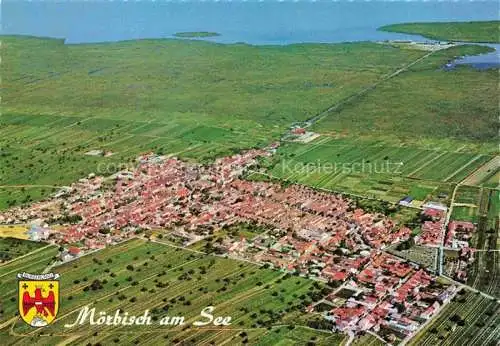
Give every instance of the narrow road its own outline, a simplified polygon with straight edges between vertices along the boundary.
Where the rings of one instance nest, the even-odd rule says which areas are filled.
[[[450,202],[450,206],[448,210],[447,209],[446,219],[441,230],[441,236],[439,249],[438,260],[438,274],[441,275],[443,274],[443,268],[445,240],[445,234],[452,214],[454,202],[458,189],[461,184],[459,182],[455,187],[452,194]]]

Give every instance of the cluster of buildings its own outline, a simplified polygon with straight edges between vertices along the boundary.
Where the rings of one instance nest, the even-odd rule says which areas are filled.
[[[326,313],[328,319],[334,321],[337,329],[343,331],[351,332],[371,331],[376,333],[390,343],[400,341],[406,338],[411,338],[427,320],[436,314],[442,305],[447,303],[456,293],[456,287],[437,282],[435,277],[424,270],[385,253],[373,252],[367,265],[354,276],[344,283],[343,288],[328,297],[335,307]],[[346,297],[345,291],[349,292]]]
[[[475,259],[475,248],[470,247],[470,242],[473,234],[476,230],[476,226],[472,222],[466,221],[458,221],[452,220],[448,224],[445,240],[446,249],[456,252],[456,256],[446,258],[448,271],[454,279],[463,282],[467,281],[468,268]]]
[[[382,251],[388,246],[409,239],[412,231],[381,214],[365,212],[343,197],[296,185],[286,186],[270,182],[248,181],[241,178],[245,170],[257,164],[259,158],[271,155],[276,146],[260,150],[252,150],[232,156],[221,158],[211,165],[190,164],[174,158],[160,156],[150,153],[139,156],[136,169],[120,172],[109,178],[92,175],[79,181],[50,199],[24,207],[17,207],[0,213],[0,223],[25,223],[39,218],[47,223],[64,225],[55,232],[51,232],[50,240],[66,247],[63,260],[70,260],[81,255],[82,250],[98,249],[134,236],[144,230],[167,230],[182,237],[185,243],[191,243],[209,237],[219,230],[242,222],[265,226],[266,231],[251,239],[227,237],[215,245],[219,253],[260,263],[267,263],[276,268],[328,282],[339,288],[323,300],[332,304],[324,317],[335,323],[336,329],[353,332],[369,330],[380,331],[389,342],[391,338],[403,338],[411,334],[445,302],[453,292],[453,288],[437,284],[434,277],[413,265]],[[423,211],[431,224],[424,223],[419,241],[425,244],[437,244],[445,212],[429,207]],[[355,293],[347,298],[338,299],[336,292],[346,289]],[[458,236],[460,227],[452,233]]]
[[[415,238],[415,242],[420,245],[423,245],[436,247],[442,244],[443,237],[444,227],[446,220],[446,214],[447,208],[437,204],[433,204],[429,203],[424,205],[424,209],[421,216],[422,216],[421,233]]]
[[[404,239],[409,236],[410,230],[396,225],[388,218],[364,212],[360,209],[354,209],[349,201],[339,196],[315,191],[309,188],[298,186],[283,187],[274,183],[247,181],[239,178],[246,168],[256,164],[258,157],[270,155],[269,150],[251,150],[244,153],[219,159],[213,165],[205,166],[186,163],[175,158],[160,157],[151,153],[139,157],[136,170],[121,172],[109,180],[93,175],[79,181],[57,197],[25,207],[18,207],[0,213],[0,223],[26,223],[33,219],[42,219],[49,223],[58,223],[66,225],[54,235],[54,242],[70,244],[78,243],[89,248],[99,248],[132,236],[140,229],[166,229],[181,230],[196,237],[206,235],[227,225],[249,221],[296,233],[304,244],[308,244],[310,254],[314,252],[313,248],[338,246],[343,241],[351,252],[361,250],[367,247],[381,247]]]
[[[370,238],[364,235],[362,228],[354,228],[342,234],[326,231],[316,233],[304,230],[299,232],[272,230],[248,240],[244,238],[232,241],[227,239],[219,245],[230,256],[258,262],[264,262],[282,270],[314,278],[328,282],[337,289],[328,296],[310,305],[308,311],[315,311],[317,306],[321,306],[325,318],[333,322],[337,330],[350,333],[372,331],[383,337],[390,344],[413,336],[425,322],[436,314],[456,293],[456,287],[438,282],[434,276],[418,266],[386,253],[382,251],[387,243],[370,242]],[[394,242],[407,238],[407,233],[395,234]],[[350,292],[346,298],[345,292]]]
[[[303,143],[307,143],[312,141],[321,136],[320,135],[320,134],[314,132],[308,131],[304,128],[303,127],[293,126],[290,131],[285,137],[285,138],[289,140]]]
[[[452,255],[445,256],[445,260],[448,274],[455,279],[466,283],[468,268],[474,260],[475,249],[470,246],[470,242],[474,232],[476,231],[476,227],[472,222],[451,220],[446,225],[446,218],[447,208],[439,204],[430,202],[424,205],[424,209],[421,215],[422,220],[421,229],[421,233],[415,237],[415,243],[420,245],[437,248],[438,247]]]

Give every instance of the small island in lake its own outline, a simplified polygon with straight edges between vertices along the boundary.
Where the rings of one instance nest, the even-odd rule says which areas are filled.
[[[201,31],[199,32],[179,32],[174,34],[175,37],[184,38],[197,38],[214,37],[222,35],[216,32],[211,32]]]

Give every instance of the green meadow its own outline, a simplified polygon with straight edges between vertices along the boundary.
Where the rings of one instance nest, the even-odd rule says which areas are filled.
[[[130,41],[101,44],[68,45],[58,39],[3,36],[2,41],[2,114],[0,118],[0,208],[28,202],[49,196],[52,186],[66,185],[90,173],[109,174],[141,153],[153,150],[160,153],[173,154],[185,159],[203,162],[244,149],[263,146],[276,139],[294,122],[303,121],[423,55],[423,51],[398,49],[390,46],[370,43],[320,44],[301,44],[285,46],[253,46],[242,44],[225,45],[199,41],[169,39]],[[111,156],[91,156],[84,154],[93,150],[112,152]],[[10,187],[28,184],[22,191]]]
[[[43,247],[47,244],[42,243],[34,242],[22,239],[13,238],[9,237],[0,238],[0,264],[14,259],[21,256],[26,255],[35,250]]]
[[[263,160],[260,168],[273,177],[324,189],[354,194],[396,202],[405,196],[410,195],[416,200],[423,201],[435,196],[442,184],[452,185],[459,182],[465,177],[491,159],[491,155],[437,150],[431,147],[423,148],[407,145],[390,145],[381,141],[325,136],[307,144],[290,142],[278,149],[277,155],[270,160]],[[254,179],[259,174],[254,174]]]
[[[2,330],[7,340],[21,344],[30,344],[34,338],[44,339],[48,345],[53,338],[71,340],[72,344],[101,344],[106,345],[116,343],[127,345],[138,344],[183,344],[216,343],[266,345],[273,340],[287,340],[292,343],[304,344],[311,340],[324,345],[339,345],[345,337],[330,332],[312,329],[304,308],[314,299],[320,296],[326,288],[324,284],[311,280],[260,267],[256,265],[176,248],[167,245],[134,239],[51,269],[61,275],[61,304],[57,322],[43,329],[34,329],[18,320],[12,320],[17,309],[15,274],[19,271],[31,269],[31,261],[25,261],[21,264],[11,263],[0,267],[0,278],[4,279],[1,284],[3,316],[1,322],[9,321]],[[89,305],[99,311],[113,312],[118,309],[131,315],[141,315],[148,308],[153,320],[152,325],[140,326],[102,326],[84,324],[68,328],[62,326],[74,322],[81,307]],[[200,311],[207,306],[215,306],[214,316],[232,316],[231,325],[226,327],[216,326],[195,327],[189,325],[200,319]],[[181,326],[158,326],[159,320],[166,316],[185,316],[185,324]],[[6,328],[14,323],[10,333]]]
[[[397,32],[411,34],[418,34],[432,39],[468,42],[477,42],[500,43],[500,21],[495,21],[458,22],[450,22],[442,23],[438,22],[416,23],[408,23],[394,24],[381,27],[379,30],[393,32]]]
[[[338,133],[350,136],[383,139],[419,147],[431,147],[442,149],[476,152],[497,153],[497,143],[499,108],[498,69],[478,70],[468,67],[459,67],[452,70],[442,70],[442,65],[454,57],[467,53],[477,53],[482,47],[462,46],[436,52],[427,59],[411,67],[408,71],[380,84],[373,90],[365,94],[324,118],[314,126],[314,130],[323,133]]]

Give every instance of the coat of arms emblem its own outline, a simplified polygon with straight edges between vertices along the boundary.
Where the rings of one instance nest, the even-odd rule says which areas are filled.
[[[51,323],[55,320],[59,307],[59,274],[50,273],[46,274],[38,274],[18,273],[18,307],[20,317],[28,324],[34,327],[42,327]]]

